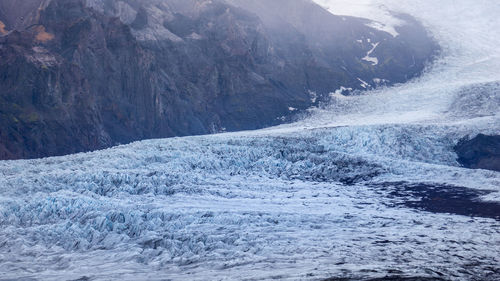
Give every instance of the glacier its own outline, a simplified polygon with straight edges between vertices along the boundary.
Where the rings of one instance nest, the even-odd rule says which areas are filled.
[[[463,169],[457,162],[453,147],[461,138],[478,134],[500,134],[500,37],[495,35],[500,28],[500,7],[495,0],[442,0],[436,10],[435,1],[419,0],[409,3],[393,0],[363,1],[366,9],[408,13],[422,21],[443,47],[442,54],[422,76],[404,84],[345,95],[334,94],[330,103],[314,108],[301,121],[262,130],[144,141],[100,151],[42,159],[0,162],[0,279],[53,280],[319,280],[331,277],[362,279],[392,275],[434,277],[455,280],[500,280],[500,218],[458,215],[451,212],[433,212],[404,205],[407,200],[419,201],[419,195],[393,196],[401,185],[413,186],[459,187],[477,191],[482,202],[500,202],[500,172]]]

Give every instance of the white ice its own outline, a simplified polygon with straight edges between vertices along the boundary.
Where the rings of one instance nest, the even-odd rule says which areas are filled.
[[[346,15],[364,18],[372,20],[372,22],[368,24],[369,26],[391,34],[394,37],[398,36],[397,27],[404,25],[404,21],[393,16],[391,12],[391,7],[386,7],[382,1],[370,0],[358,0],[354,1],[350,0],[312,0],[316,3],[324,7],[332,13],[338,15]]]

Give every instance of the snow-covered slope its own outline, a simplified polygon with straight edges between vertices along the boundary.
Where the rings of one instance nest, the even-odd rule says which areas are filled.
[[[395,196],[403,185],[422,190],[430,186],[437,189],[454,186],[487,191],[483,200],[500,201],[500,172],[462,169],[456,162],[453,147],[465,134],[500,134],[500,61],[498,32],[500,8],[495,1],[445,0],[439,2],[441,9],[434,9],[435,1],[425,0],[414,1],[411,7],[399,1],[384,0],[384,9],[410,13],[423,21],[443,45],[442,58],[422,77],[407,84],[349,96],[332,94],[332,104],[311,111],[311,116],[297,123],[263,130],[209,136],[151,140],[91,153],[36,160],[0,162],[0,278],[37,278],[45,280],[72,280],[86,276],[91,280],[121,279],[226,280],[278,279],[283,280],[316,280],[333,276],[357,279],[390,275],[444,277],[454,280],[499,280],[500,225],[496,219],[425,211],[407,207],[404,202],[422,200],[418,195]]]
[[[312,0],[332,12],[332,14],[354,16],[369,19],[373,21],[370,25],[371,26],[389,33],[394,36],[400,35],[396,29],[404,24],[404,21],[394,16],[389,8],[384,5],[388,1],[368,0],[358,0],[354,1],[350,0]]]

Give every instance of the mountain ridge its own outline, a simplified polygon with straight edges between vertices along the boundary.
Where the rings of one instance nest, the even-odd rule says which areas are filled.
[[[298,14],[283,14],[276,24],[269,21],[279,10],[266,15],[260,9],[239,1],[204,1],[200,0],[138,1],[29,0],[20,7],[13,6],[11,0],[1,0],[0,6],[4,12],[0,14],[6,33],[0,37],[0,104],[0,159],[32,158],[65,154],[98,149],[143,139],[202,134],[260,128],[281,123],[297,113],[328,99],[328,94],[342,87],[361,90],[383,84],[401,83],[419,74],[438,48],[422,26],[410,19],[398,38],[365,25],[367,20],[335,16],[309,1],[298,0],[272,3],[292,6],[313,5],[312,11],[331,21],[333,28],[326,28],[316,36],[306,34],[308,30],[316,29],[303,20],[301,25],[293,26],[290,22],[293,17],[306,18],[309,12],[297,8]],[[381,60],[378,64],[363,59],[370,50]],[[322,40],[322,34],[333,32],[338,36]],[[425,42],[416,48],[412,47],[415,41]],[[270,7],[265,1],[257,1],[261,6]]]

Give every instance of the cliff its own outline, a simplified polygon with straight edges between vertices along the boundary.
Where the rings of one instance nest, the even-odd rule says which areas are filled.
[[[0,159],[31,158],[65,154],[98,149],[137,140],[261,128],[289,120],[291,116],[327,99],[329,93],[342,87],[362,90],[388,84],[404,82],[420,73],[438,48],[422,26],[410,17],[401,15],[406,24],[398,29],[398,37],[370,27],[367,20],[333,15],[309,0],[276,1],[140,0],[86,0],[34,0],[26,1],[0,0]]]

